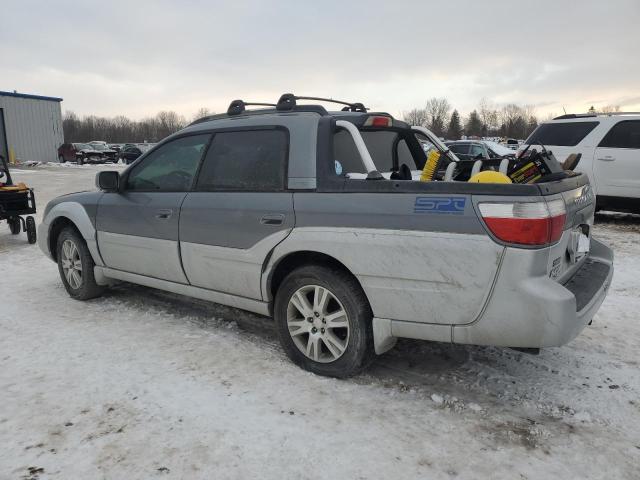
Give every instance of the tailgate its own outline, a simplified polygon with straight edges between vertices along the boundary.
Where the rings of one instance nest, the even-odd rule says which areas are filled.
[[[574,177],[547,184],[540,184],[545,200],[549,201],[561,198],[564,200],[566,211],[566,218],[563,235],[557,244],[550,246],[547,272],[551,278],[562,284],[572,276],[588,258],[590,249],[591,235],[595,210],[595,196],[586,176],[582,174]]]

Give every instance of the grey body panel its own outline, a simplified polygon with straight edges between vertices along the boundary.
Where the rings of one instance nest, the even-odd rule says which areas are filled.
[[[196,286],[256,299],[262,299],[260,282],[263,263],[274,247],[288,235],[295,223],[293,207],[293,194],[289,192],[193,192],[188,194],[182,205],[180,220],[180,243],[184,270],[190,283]]]
[[[98,245],[104,262],[107,267],[179,283],[187,283],[181,263],[178,243],[180,208],[186,193],[180,192],[126,192],[122,193],[105,193],[99,203],[96,218]]]
[[[385,194],[371,193],[324,193],[306,192],[295,194],[296,227],[311,227],[324,226],[385,229],[476,234],[486,233],[473,208],[470,195],[460,195],[452,196],[432,194],[389,193]],[[445,205],[452,201],[458,203],[454,211],[438,210],[438,205]]]

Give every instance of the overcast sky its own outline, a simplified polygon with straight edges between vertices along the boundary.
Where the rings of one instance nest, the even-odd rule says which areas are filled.
[[[94,2],[3,0],[0,34],[0,89],[63,97],[63,110],[106,116],[123,114],[137,119],[164,110],[174,110],[190,118],[201,107],[224,112],[232,99],[274,101],[283,92],[360,101],[369,107],[399,115],[435,96],[444,96],[463,113],[469,113],[483,96],[498,104],[511,102],[534,105],[538,114],[586,111],[590,106],[619,105],[622,110],[640,110],[640,0],[532,1],[336,1],[149,1],[139,0]]]

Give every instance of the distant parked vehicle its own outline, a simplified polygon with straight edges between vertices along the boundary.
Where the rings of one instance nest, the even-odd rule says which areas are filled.
[[[109,148],[106,144],[102,143],[94,142],[96,143],[90,144],[93,148],[95,150],[99,152],[104,156],[104,160],[107,162],[118,163],[118,153],[116,150]]]
[[[447,142],[447,146],[462,160],[479,160],[500,159],[510,157],[515,157],[515,152],[495,142],[484,140],[459,140],[461,141]]]
[[[532,149],[542,145],[551,150],[558,161],[563,163],[570,154],[582,154],[575,171],[586,173],[597,196],[596,208],[640,213],[640,113],[617,112],[608,114],[568,114],[557,117],[550,121],[540,124],[524,143],[523,147],[530,144]]]
[[[65,143],[58,148],[58,157],[60,164],[69,161],[75,162],[81,165],[85,163],[103,163],[105,157],[101,152],[95,149],[93,145],[81,143]]]
[[[515,139],[509,138],[504,142],[504,146],[512,150],[518,150],[519,147],[522,143],[521,139],[520,141]]]
[[[127,144],[121,153],[120,156],[124,161],[127,164],[133,163],[139,157],[153,146],[156,144]]]

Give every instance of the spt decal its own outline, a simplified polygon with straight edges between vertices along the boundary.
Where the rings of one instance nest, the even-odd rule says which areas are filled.
[[[414,208],[414,213],[439,214],[453,214],[460,215],[464,214],[466,199],[465,197],[416,197]]]

